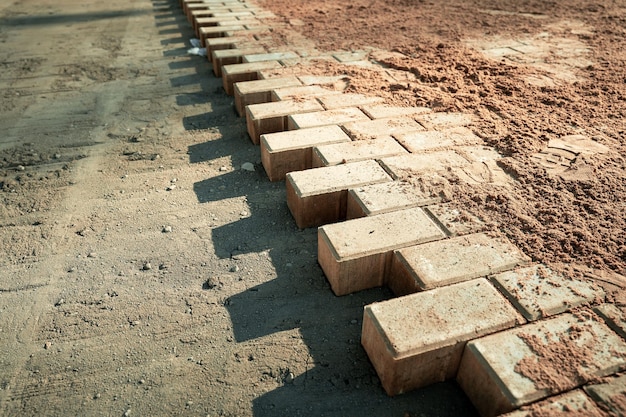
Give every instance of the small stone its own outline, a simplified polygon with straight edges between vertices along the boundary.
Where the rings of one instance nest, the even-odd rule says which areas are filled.
[[[94,258],[96,257],[96,253],[95,252],[91,252],[86,256],[89,258]]]
[[[172,183],[176,183],[177,182],[177,178],[172,178],[170,182]]]
[[[60,159],[61,157],[62,156],[58,153],[55,153],[53,156],[54,159]]]
[[[229,169],[225,166],[223,166],[219,168],[220,173],[221,172],[224,172],[228,170]]]
[[[160,264],[159,266],[159,270],[164,270],[168,268],[169,267],[165,264]]]
[[[19,165],[15,168],[19,171],[24,171],[25,169],[25,167],[21,165]]]
[[[53,306],[58,307],[62,305],[65,304],[65,300],[62,298],[60,298],[55,304],[55,305]]]
[[[131,410],[130,408],[126,410],[124,414],[124,417],[129,417],[131,414]]]
[[[175,189],[176,187],[176,185],[172,185],[174,184],[170,185],[167,188],[166,186],[166,191],[171,191]]]
[[[163,227],[162,232],[164,233],[168,233],[172,232],[172,226],[168,226],[170,225]]]
[[[75,272],[76,270],[76,268],[74,267],[70,267],[68,270],[69,273]]]
[[[240,269],[238,265],[235,265],[230,268],[230,272],[238,272]]]
[[[101,394],[100,393],[96,393],[93,398],[95,399],[99,399],[101,396]]]
[[[50,341],[46,341],[44,344],[44,349],[48,350],[49,349],[51,348],[52,344]]]
[[[292,383],[295,379],[295,375],[291,372],[290,372],[286,375],[285,380],[285,382],[289,384]]]
[[[144,264],[142,269],[148,271],[146,270],[151,270],[152,268],[151,264],[148,262],[144,263]]]
[[[355,319],[354,319],[349,323],[353,324],[357,324],[359,322]]]
[[[249,162],[247,162],[242,164],[241,169],[245,171],[254,172],[255,170],[255,168],[253,164]]]
[[[218,286],[219,285],[219,281],[217,278],[213,277],[209,277],[206,281],[206,288],[208,289],[212,289]]]
[[[145,380],[144,379],[140,379],[139,382],[139,384],[143,385],[144,383],[145,385]]]

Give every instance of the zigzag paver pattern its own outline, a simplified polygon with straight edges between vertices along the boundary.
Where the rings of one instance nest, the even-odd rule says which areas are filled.
[[[270,29],[261,20],[272,15],[247,1],[181,0],[182,8],[214,61],[216,75],[223,75],[226,93],[235,94],[240,114],[246,114],[251,140],[261,146],[262,163],[271,181],[286,179],[288,204],[299,227],[318,227],[318,260],[337,296],[376,286],[389,285],[399,297],[365,307],[361,342],[390,396],[446,379],[456,379],[483,416],[497,415],[541,399],[536,406],[542,410],[597,410],[596,402],[616,413],[624,412],[607,392],[624,395],[624,377],[611,379],[603,385],[592,385],[594,376],[608,377],[626,369],[625,319],[604,303],[604,293],[592,285],[555,274],[545,266],[537,265],[507,241],[480,233],[484,225],[480,219],[461,218],[453,203],[440,204],[447,200],[443,186],[424,189],[415,178],[443,179],[441,172],[454,172],[466,183],[501,185],[514,180],[496,166],[499,155],[470,130],[475,116],[461,113],[434,113],[425,107],[403,108],[385,105],[380,98],[343,93],[346,76],[321,76],[306,73],[306,64],[311,57],[354,65],[372,66],[367,51],[320,53],[304,38],[290,51],[270,50],[263,35]],[[486,54],[514,60],[541,59],[545,46],[527,40],[478,45]],[[540,363],[543,371],[562,379],[559,387],[545,386],[522,369],[525,363]],[[250,55],[233,53],[238,62],[225,65],[215,59],[217,50],[235,49],[244,44],[246,48],[264,47],[267,52]],[[250,84],[250,80],[278,80],[278,71],[298,64],[300,69],[289,85],[273,82]],[[377,151],[376,138],[383,137],[387,147],[391,141],[407,155],[390,157]],[[557,362],[540,348],[568,350],[570,366]],[[266,85],[251,99],[242,92],[254,85]],[[363,157],[361,139],[371,140],[371,157]],[[584,304],[596,305],[597,316],[587,309],[571,314],[572,309]],[[346,155],[339,162],[327,156],[338,150]],[[570,151],[567,143],[555,146],[555,153]],[[296,108],[304,100],[308,105],[305,110]],[[345,164],[356,155],[361,162]],[[509,415],[528,415],[524,410]]]

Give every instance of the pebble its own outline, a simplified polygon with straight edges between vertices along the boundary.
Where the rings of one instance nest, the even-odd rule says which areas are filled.
[[[61,305],[65,304],[65,300],[62,298],[61,298],[55,303],[55,307],[61,306]]]
[[[19,171],[24,171],[25,169],[26,168],[22,165],[19,165],[15,168]]]
[[[71,273],[76,271],[76,268],[74,267],[72,267],[68,269],[68,272]]]
[[[148,262],[144,263],[144,264],[142,269],[145,270],[151,270],[152,268],[151,264]]]
[[[160,264],[159,266],[159,270],[164,270],[168,268],[169,267],[165,264]]]
[[[357,324],[359,322],[355,319],[354,319],[349,323],[353,324]]]
[[[238,272],[240,269],[238,265],[235,265],[230,268],[230,272]]]
[[[295,375],[291,372],[289,372],[286,376],[285,378],[285,382],[288,383],[293,383],[293,382],[295,379]]]
[[[172,184],[173,185],[168,185],[170,186],[166,187],[166,191],[171,191],[175,189],[176,187],[176,185]]]
[[[246,162],[242,164],[241,169],[246,171],[253,172],[255,171],[255,168],[253,164],[249,162]]]
[[[91,252],[86,256],[89,258],[94,258],[96,257],[96,253],[95,252]]]
[[[220,173],[221,172],[224,172],[228,170],[229,169],[225,166],[223,166],[219,168]]]
[[[131,414],[131,410],[130,408],[126,410],[124,414],[124,417],[129,417]]]
[[[168,233],[172,232],[172,226],[168,226],[170,225],[163,227],[162,232],[164,233]]]
[[[53,156],[54,159],[60,159],[61,157],[62,156],[58,153],[55,153]]]
[[[217,278],[213,277],[209,277],[206,281],[206,286],[208,289],[212,289],[218,286],[219,282],[219,281]]]

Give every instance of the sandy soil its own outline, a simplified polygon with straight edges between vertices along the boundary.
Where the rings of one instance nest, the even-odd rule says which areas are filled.
[[[386,288],[339,298],[333,296],[316,261],[316,230],[298,231],[285,205],[284,185],[270,183],[262,171],[258,149],[246,138],[245,127],[204,58],[186,55],[192,33],[175,0],[87,2],[24,0],[0,5],[0,202],[0,415],[331,415],[458,416],[475,414],[467,399],[453,383],[443,383],[391,399],[385,395],[359,343],[363,305],[392,297]],[[502,165],[518,181],[501,188],[450,184],[455,199],[512,239],[536,260],[562,262],[575,273],[599,278],[619,302],[626,262],[623,209],[625,198],[623,147],[626,77],[624,62],[624,7],[617,1],[551,3],[361,1],[349,3],[326,1],[307,2],[269,1],[261,3],[317,43],[319,49],[382,49],[400,54],[372,54],[389,72],[352,69],[350,90],[383,95],[389,102],[471,113],[479,117],[471,128],[507,156]],[[584,135],[580,151],[565,164],[551,164],[546,145],[566,135]],[[256,173],[240,169],[244,162],[255,163]],[[346,71],[340,65],[323,71]]]

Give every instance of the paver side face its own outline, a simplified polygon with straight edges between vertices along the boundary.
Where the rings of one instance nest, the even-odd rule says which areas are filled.
[[[593,310],[600,315],[611,329],[612,329],[624,339],[626,340],[626,317],[624,313],[617,307],[613,304],[603,304],[597,307]]]
[[[536,320],[540,318],[561,313],[587,302],[604,299],[604,293],[600,288],[588,282],[568,278],[555,272],[543,265],[536,265],[531,267],[519,269],[495,275],[491,278],[493,282],[520,311],[527,320]]]
[[[508,270],[520,265],[528,263],[530,259],[507,240],[503,238],[493,238],[481,233],[405,248],[399,250],[394,254],[403,260],[402,265],[407,266],[415,281],[415,291],[438,287],[489,275],[495,273]],[[394,280],[393,275],[388,280]]]
[[[519,317],[517,311],[484,278],[369,305],[365,309],[362,342],[388,393],[395,394],[452,377],[456,374],[465,342],[471,339],[515,326]],[[383,365],[380,373],[378,363],[382,359]],[[385,346],[384,350],[379,346]]]
[[[622,416],[626,416],[626,375],[624,375],[610,380],[604,383],[585,387],[585,391],[595,400],[616,415]]]
[[[457,380],[482,415],[493,415],[509,411],[526,404],[581,386],[591,378],[606,376],[626,368],[626,343],[604,324],[597,321],[590,315],[563,314],[554,318],[534,323],[472,341],[466,347]],[[550,379],[533,380],[528,373],[542,368],[544,375],[549,375]]]

